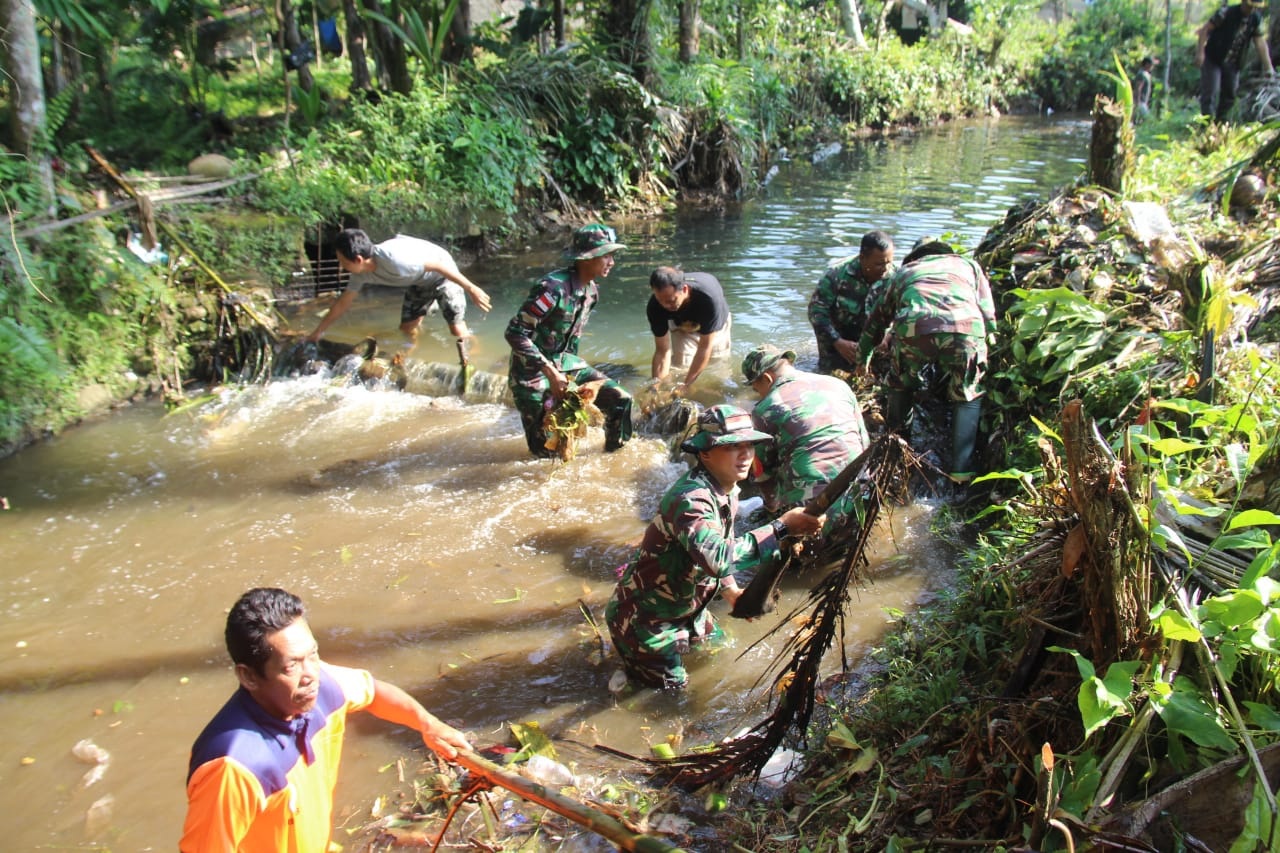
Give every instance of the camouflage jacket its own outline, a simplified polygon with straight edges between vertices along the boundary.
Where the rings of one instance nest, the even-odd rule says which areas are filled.
[[[759,473],[756,477],[770,509],[787,509],[804,503],[814,497],[868,446],[869,440],[859,403],[848,384],[836,378],[799,371],[795,371],[779,379],[754,408],[752,416],[757,428],[775,437],[774,442],[758,446]]]
[[[808,303],[808,318],[817,338],[826,345],[833,345],[837,337],[856,341],[861,333],[865,321],[870,292],[892,275],[896,268],[891,264],[885,272],[885,277],[875,282],[867,282],[862,277],[860,255],[855,255],[829,268],[820,280]]]
[[[559,367],[557,356],[566,353],[576,355],[581,335],[592,309],[598,301],[598,287],[594,282],[582,283],[576,281],[571,267],[547,274],[532,289],[519,310],[509,323],[504,337],[512,349],[511,373],[515,376],[529,376],[540,372],[544,366],[553,363]]]
[[[890,328],[898,340],[942,332],[961,334],[984,338],[997,330],[993,298],[987,276],[975,261],[955,254],[925,256],[897,270],[868,307],[868,319],[859,342],[860,354],[865,359]]]
[[[688,632],[719,590],[722,579],[737,571],[752,570],[766,561],[780,558],[779,543],[771,525],[765,525],[735,538],[733,524],[738,504],[738,487],[725,493],[701,464],[677,480],[662,497],[657,514],[645,531],[642,543],[625,568],[614,594],[614,609],[631,623],[626,626],[644,647],[658,653],[669,653],[680,634]]]

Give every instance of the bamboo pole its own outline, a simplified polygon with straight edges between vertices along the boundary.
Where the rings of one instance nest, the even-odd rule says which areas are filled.
[[[460,752],[453,761],[484,780],[508,790],[525,799],[545,807],[618,845],[622,850],[634,853],[684,853],[684,851],[655,836],[634,833],[615,818],[568,797],[550,790],[544,785],[507,770],[472,752]]]
[[[201,258],[179,234],[174,228],[167,223],[161,221],[157,223],[171,241],[179,246],[196,264],[206,274],[226,293],[234,293],[233,289],[224,281],[220,275]],[[91,146],[85,145],[86,151],[99,167],[128,195],[135,201],[139,200],[140,195],[130,182],[113,167],[102,154],[98,152]],[[239,306],[267,332],[273,340],[277,337],[270,322],[246,302]]]

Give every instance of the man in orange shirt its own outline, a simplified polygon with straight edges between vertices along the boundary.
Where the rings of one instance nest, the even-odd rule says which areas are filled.
[[[192,749],[187,786],[188,810],[180,846],[182,853],[273,851],[283,853],[326,853],[330,839],[333,798],[348,712],[363,710],[421,732],[426,745],[448,761],[470,747],[464,735],[436,718],[400,688],[373,678],[370,672],[322,663],[300,599],[281,589],[257,588],[243,594],[228,615],[225,636],[240,687],[198,737]]]

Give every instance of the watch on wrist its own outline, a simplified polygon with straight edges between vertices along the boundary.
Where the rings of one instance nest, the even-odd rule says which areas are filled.
[[[788,531],[787,525],[779,519],[775,519],[771,523],[775,536],[780,539],[786,536]]]

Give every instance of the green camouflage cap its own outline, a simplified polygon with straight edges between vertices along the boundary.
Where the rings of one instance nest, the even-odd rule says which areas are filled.
[[[748,442],[772,441],[773,437],[756,429],[749,413],[735,406],[722,404],[707,408],[697,419],[695,432],[680,445],[684,451],[694,453],[720,446]]]
[[[598,223],[584,226],[574,232],[571,245],[564,253],[565,257],[570,260],[583,260],[597,258],[627,247],[623,244],[618,243],[616,234],[613,228]]]
[[[784,351],[771,344],[763,344],[754,348],[744,359],[742,366],[742,370],[748,383],[752,383],[765,371],[774,366],[780,359],[786,359],[794,363],[796,356],[796,352],[789,350]]]

